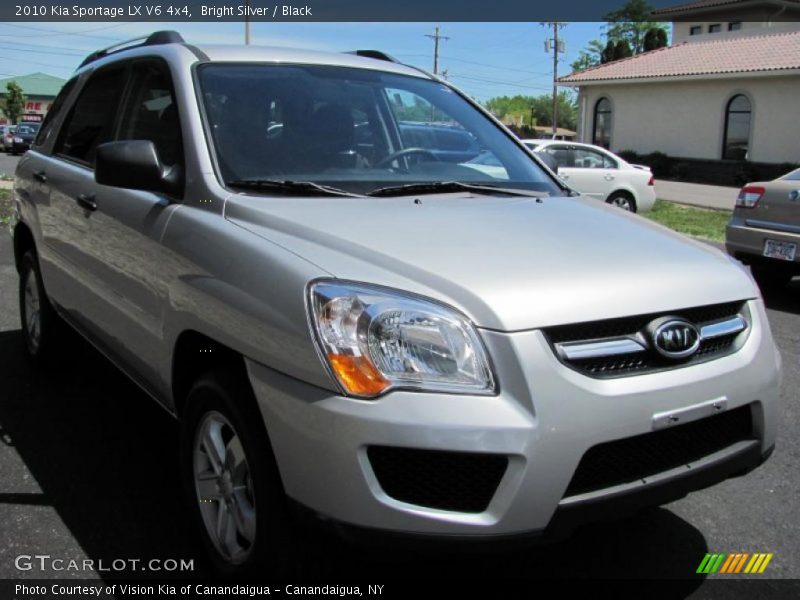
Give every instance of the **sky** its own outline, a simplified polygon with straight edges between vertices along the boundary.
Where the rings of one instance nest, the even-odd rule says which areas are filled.
[[[446,69],[448,79],[481,102],[495,96],[523,94],[535,96],[552,92],[552,54],[545,53],[544,43],[553,30],[538,23],[340,23],[254,22],[251,26],[251,44],[266,46],[281,46],[330,51],[343,51],[357,49],[377,49],[386,52],[399,60],[432,71],[434,40],[424,36],[433,34],[435,25],[440,27],[440,34],[450,38],[440,42],[440,72]],[[94,50],[161,29],[178,30],[187,42],[198,44],[244,44],[244,23],[207,22],[181,23],[106,23],[40,22],[32,23],[0,22],[0,78],[39,72],[68,78],[85,56]],[[569,23],[558,33],[566,42],[566,53],[559,56],[559,75],[569,73],[571,64],[590,40],[602,37],[604,23]]]

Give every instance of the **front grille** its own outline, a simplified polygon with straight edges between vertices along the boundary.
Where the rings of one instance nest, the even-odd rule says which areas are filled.
[[[657,313],[545,328],[544,333],[551,345],[568,342],[586,342],[606,338],[633,336],[642,331],[650,322],[659,317],[667,315],[681,317],[695,324],[698,328],[710,323],[734,317],[743,313],[745,302],[734,302],[684,309],[661,313]],[[563,364],[586,375],[597,378],[609,378],[626,376],[676,368],[719,358],[734,352],[740,333],[728,335],[702,341],[700,347],[689,359],[678,361],[665,359],[653,350],[633,353],[599,357],[573,359],[559,358]]]
[[[584,454],[564,496],[572,496],[639,480],[692,462],[721,450],[737,442],[754,439],[751,411],[751,407],[747,405],[724,413],[667,429],[601,444],[592,447]]]
[[[507,468],[508,459],[505,455],[425,450],[383,446],[370,446],[367,451],[368,458],[380,486],[387,495],[397,500],[424,507],[467,513],[479,513],[486,510]]]

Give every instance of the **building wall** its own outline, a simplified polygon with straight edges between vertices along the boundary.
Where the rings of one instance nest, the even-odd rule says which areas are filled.
[[[762,11],[757,12],[762,17],[756,17],[754,13],[748,13],[740,11],[727,14],[719,14],[713,18],[706,15],[696,21],[674,22],[672,26],[672,45],[684,42],[700,42],[751,35],[768,34],[800,30],[800,10],[796,22],[772,22],[768,20],[768,15]],[[720,24],[723,31],[716,33],[709,33],[709,26],[713,24]],[[736,31],[728,31],[729,23],[741,22],[741,29]],[[700,26],[703,33],[690,35],[691,27]]]
[[[51,96],[26,96],[26,102],[23,108],[23,113],[19,120],[26,120],[26,117],[30,117],[30,120],[39,120],[43,119],[55,98]],[[0,124],[8,124],[8,119],[4,113],[0,109]],[[5,94],[0,94],[0,99],[4,98]]]
[[[611,138],[611,150],[633,150],[640,153],[659,151],[671,156],[691,158],[721,159],[726,105],[734,94],[743,93],[751,99],[752,109],[749,156],[750,161],[779,163],[788,162],[800,163],[800,122],[795,108],[800,97],[800,75],[767,77],[716,79],[694,81],[582,86],[579,106],[581,113],[579,132],[580,140],[591,143],[594,123],[594,108],[600,97],[608,97],[612,103],[613,119]]]

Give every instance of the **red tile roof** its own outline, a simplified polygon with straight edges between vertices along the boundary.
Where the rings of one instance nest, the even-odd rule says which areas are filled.
[[[699,1],[672,6],[654,10],[650,13],[655,17],[670,15],[674,13],[681,13],[687,11],[693,11],[747,2],[750,0],[699,0]],[[800,0],[783,0],[784,2],[793,4],[800,3]]]
[[[721,39],[704,42],[686,42],[671,47],[659,49],[570,74],[559,79],[563,83],[575,83],[685,76],[696,76],[714,74],[739,73],[800,69],[800,31],[792,32]]]

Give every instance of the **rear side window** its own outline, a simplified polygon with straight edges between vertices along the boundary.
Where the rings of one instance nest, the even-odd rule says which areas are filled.
[[[73,78],[64,85],[51,105],[43,122],[33,145],[39,146],[45,143],[51,132],[56,118],[61,111],[67,98],[75,85],[77,78]]]
[[[55,150],[56,153],[83,163],[93,165],[97,146],[111,139],[114,120],[118,110],[126,75],[124,68],[98,72],[92,76],[82,91],[64,125]]]
[[[153,142],[163,164],[171,166],[182,162],[182,146],[181,131],[176,104],[173,93],[171,80],[166,68],[154,63],[148,63],[134,66],[135,81],[118,139],[125,140],[148,140]]]

